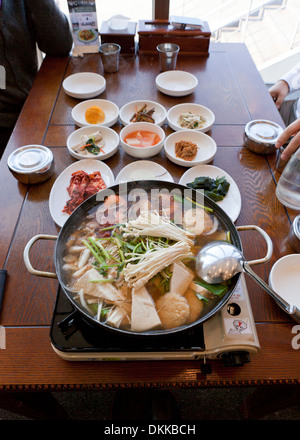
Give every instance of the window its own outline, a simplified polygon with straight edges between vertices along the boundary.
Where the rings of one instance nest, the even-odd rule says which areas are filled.
[[[258,69],[262,72],[267,72],[269,66],[274,73],[274,79],[294,65],[299,56],[300,48],[300,31],[299,0],[293,0],[210,0],[209,2],[202,0],[170,0],[170,15],[180,15],[188,17],[197,17],[208,22],[212,35],[211,41],[245,43]],[[271,76],[269,82],[273,82]]]
[[[212,34],[211,41],[245,43],[258,69],[262,72],[269,72],[271,66],[273,72],[269,78],[264,78],[266,82],[273,82],[276,78],[295,64],[300,51],[300,31],[299,0],[178,0],[116,0],[110,1],[96,0],[99,29],[102,22],[117,14],[125,15],[133,21],[154,19],[152,18],[167,19],[172,15],[195,17],[207,21]],[[67,0],[56,0],[67,15],[68,13]],[[275,64],[278,68],[274,69]]]

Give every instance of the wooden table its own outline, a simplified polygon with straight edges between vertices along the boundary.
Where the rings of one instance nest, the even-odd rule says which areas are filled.
[[[66,150],[66,139],[76,128],[71,117],[71,110],[79,101],[67,96],[62,89],[62,80],[69,75],[81,71],[104,73],[98,54],[90,54],[82,58],[46,58],[42,66],[22,111],[0,165],[1,252],[0,265],[7,270],[8,275],[0,322],[6,333],[6,348],[0,351],[0,390],[4,392],[97,389],[180,387],[211,387],[287,385],[296,388],[300,383],[299,338],[299,326],[282,311],[267,294],[248,277],[246,279],[261,348],[261,352],[251,357],[251,362],[239,367],[224,367],[220,361],[212,361],[212,374],[206,375],[201,373],[199,361],[128,362],[83,363],[63,361],[50,346],[49,332],[59,281],[34,277],[27,272],[23,262],[23,248],[32,236],[41,233],[57,235],[59,230],[50,216],[48,205],[49,193],[56,178],[67,166],[75,161]],[[238,184],[242,198],[242,209],[235,225],[256,224],[264,229],[273,240],[274,250],[270,263],[257,266],[255,270],[266,282],[273,263],[282,256],[293,252],[287,239],[291,221],[297,212],[285,209],[275,198],[275,189],[279,174],[275,169],[276,155],[263,156],[254,154],[243,147],[243,130],[248,121],[262,118],[283,124],[272,100],[245,46],[241,44],[211,44],[209,58],[179,56],[177,69],[189,71],[197,76],[199,83],[195,94],[180,98],[169,97],[156,90],[155,77],[159,73],[157,56],[122,56],[118,73],[104,75],[107,82],[106,90],[100,97],[114,102],[120,107],[131,100],[146,99],[160,102],[167,109],[178,103],[196,102],[211,108],[217,117],[210,133],[219,148],[212,164],[227,171]],[[6,163],[9,155],[16,148],[27,144],[42,144],[51,148],[55,159],[55,175],[45,183],[28,187],[17,182],[8,170]],[[31,255],[34,267],[52,271],[54,244],[36,243]],[[248,260],[264,255],[264,245],[256,234],[241,233],[245,255]],[[106,161],[116,176],[120,170],[134,159],[122,152],[121,148],[114,156]],[[177,183],[186,169],[170,162],[162,152],[152,159],[168,168]],[[122,126],[117,123],[113,128],[119,133]],[[165,125],[167,134],[173,131]],[[292,346],[293,337],[297,345]]]

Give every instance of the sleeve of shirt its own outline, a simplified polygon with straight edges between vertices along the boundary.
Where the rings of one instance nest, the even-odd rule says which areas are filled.
[[[34,29],[37,44],[40,50],[47,55],[54,56],[67,56],[72,48],[73,42],[71,31],[68,19],[62,11],[58,7],[54,0],[24,0]]]
[[[290,92],[294,92],[296,90],[300,89],[300,61],[296,66],[280,78],[281,79],[287,82],[288,86],[289,86]]]

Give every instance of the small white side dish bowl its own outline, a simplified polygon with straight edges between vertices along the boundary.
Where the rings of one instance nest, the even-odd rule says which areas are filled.
[[[146,122],[137,122],[126,126],[121,130],[120,135],[120,139],[121,145],[125,152],[131,156],[142,159],[148,158],[154,156],[160,152],[163,147],[165,138],[165,133],[163,129],[159,126],[155,124]],[[127,144],[124,140],[128,134],[138,131],[138,130],[142,130],[149,131],[155,133],[159,136],[161,140],[155,145],[147,147],[140,147],[134,146]]]
[[[72,97],[79,99],[88,99],[93,98],[101,94],[105,90],[106,86],[106,81],[104,77],[98,74],[90,72],[81,72],[68,76],[63,82],[63,88],[66,94]]]
[[[217,151],[217,146],[214,140],[209,136],[204,133],[198,131],[192,130],[180,130],[169,135],[165,140],[164,147],[167,158],[173,162],[179,165],[186,167],[191,167],[196,165],[205,164],[211,162]],[[198,149],[197,153],[195,157],[192,161],[185,160],[181,158],[176,156],[175,149],[175,144],[180,141],[186,141],[191,142],[197,145]]]
[[[109,127],[113,125],[118,121],[119,117],[119,109],[117,105],[111,101],[103,99],[94,99],[92,100],[88,100],[80,103],[73,108],[72,113],[72,117],[77,126],[81,127],[88,126],[93,126],[98,125]],[[91,124],[87,122],[85,117],[85,113],[88,108],[93,106],[97,106],[101,108],[105,114],[105,118],[102,124]]]
[[[76,130],[68,137],[67,142],[67,147],[69,152],[71,156],[77,159],[91,159],[104,160],[110,157],[115,154],[119,146],[119,136],[113,129],[103,126],[86,126],[88,127],[83,127]],[[103,138],[104,144],[103,151],[96,155],[90,154],[81,154],[75,151],[74,147],[79,145],[81,142],[81,136],[87,135],[87,136],[91,135],[98,131],[99,131]]]
[[[161,73],[157,76],[155,81],[157,89],[163,93],[171,96],[175,96],[179,97],[188,95],[194,92],[198,84],[198,79],[192,74],[188,72],[176,70],[172,70]]]
[[[142,100],[130,102],[121,107],[120,112],[120,118],[121,122],[124,126],[132,123],[130,120],[136,111],[139,111],[145,104],[148,111],[154,108],[154,112],[152,116],[154,120],[156,125],[162,126],[166,122],[167,113],[166,109],[160,104],[152,101]]]
[[[192,103],[186,103],[182,104],[179,104],[169,109],[167,116],[167,120],[168,124],[173,130],[177,131],[186,129],[185,127],[181,127],[179,123],[179,119],[180,115],[185,114],[189,112],[195,115],[199,115],[205,118],[206,121],[198,128],[191,128],[194,130],[204,132],[204,133],[210,130],[215,120],[215,115],[211,110],[204,106],[198,104]]]
[[[269,277],[269,284],[272,289],[285,300],[288,304],[292,306],[297,306],[300,310],[300,288],[299,290],[300,282],[300,254],[291,254],[283,257],[278,260],[273,266],[270,272]]]

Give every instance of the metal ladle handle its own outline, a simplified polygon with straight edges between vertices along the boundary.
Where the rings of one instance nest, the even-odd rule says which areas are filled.
[[[276,302],[287,314],[292,315],[295,320],[299,322],[300,322],[300,312],[297,308],[296,306],[293,306],[289,304],[281,297],[265,282],[252,270],[248,262],[244,261],[243,263],[243,267],[244,271],[245,272],[259,284]]]
[[[266,256],[261,259],[254,260],[250,261],[243,261],[243,267],[244,271],[252,278],[272,297],[282,310],[294,318],[298,322],[300,322],[300,310],[295,306],[289,304],[280,296],[265,282],[252,270],[250,266],[256,265],[270,261],[273,251],[273,244],[271,239],[267,233],[262,229],[255,225],[246,225],[244,226],[237,226],[236,229],[239,230],[255,230],[261,234],[265,241],[267,245],[267,252]]]

